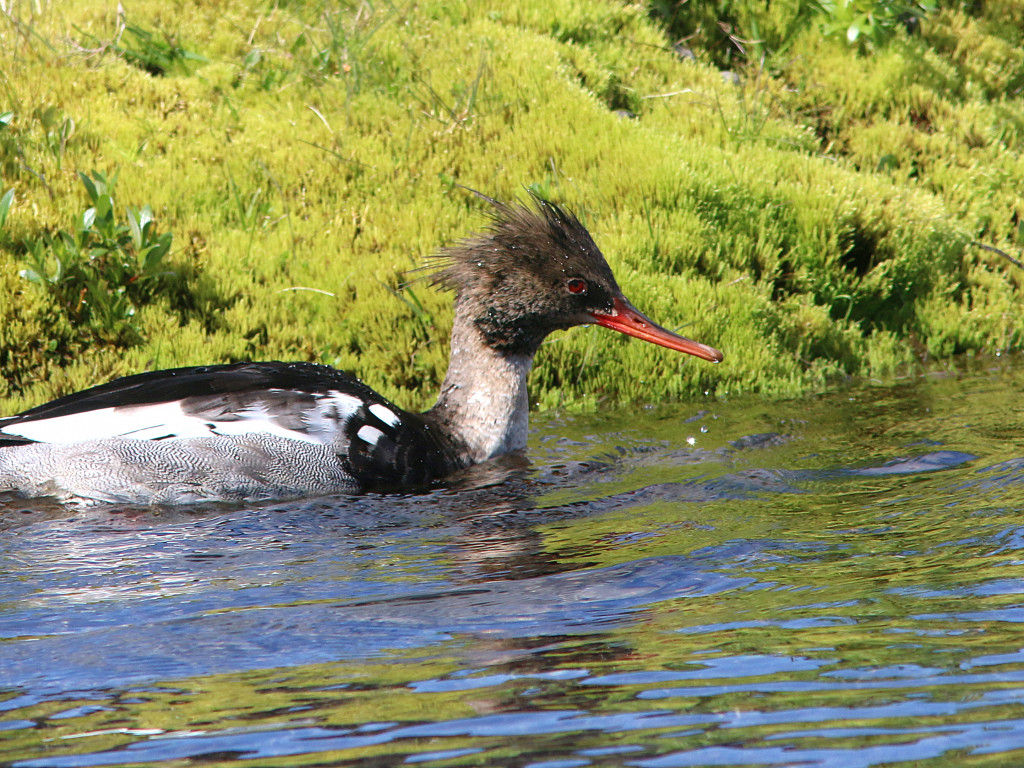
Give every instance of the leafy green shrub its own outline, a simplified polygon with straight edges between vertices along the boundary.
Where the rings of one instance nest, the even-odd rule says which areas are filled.
[[[183,48],[177,39],[165,33],[161,33],[159,37],[155,34],[140,27],[128,25],[124,29],[133,39],[127,42],[120,42],[112,48],[130,63],[141,68],[155,76],[163,76],[177,72],[188,73],[194,63],[205,63],[209,60],[199,54]],[[123,35],[120,40],[124,41]]]
[[[649,0],[649,14],[663,24],[671,37],[684,41],[686,46],[702,48],[719,68],[734,68],[743,63],[760,61],[764,56],[779,55],[787,52],[801,33],[816,27],[825,38],[841,38],[860,49],[882,46],[901,31],[912,32],[917,30],[922,20],[936,12],[939,4],[934,0],[788,0],[771,3],[735,3],[728,0],[677,3],[666,0]]]
[[[122,16],[118,33],[113,41],[106,42],[78,28],[79,34],[96,46],[95,52],[101,53],[110,51],[123,58],[126,62],[143,70],[154,76],[165,76],[175,74],[190,74],[194,64],[209,63],[207,58],[183,47],[179,39],[175,36],[163,31],[153,32],[142,27],[125,23]]]
[[[902,29],[911,32],[916,30],[922,19],[936,11],[937,3],[932,0],[923,0],[912,2],[901,2],[889,0],[811,0],[811,5],[817,6],[817,14],[822,31],[826,37],[844,37],[850,44],[861,45],[866,42],[874,46],[884,45]]]
[[[74,323],[88,330],[95,339],[111,343],[130,344],[141,340],[142,334],[134,320],[138,308],[151,302],[174,274],[166,268],[165,259],[172,245],[172,235],[169,231],[158,235],[150,206],[126,209],[126,223],[116,220],[112,194],[115,181],[96,171],[91,175],[79,174],[93,205],[76,218],[72,231],[59,230],[56,234],[47,233],[25,243],[27,267],[19,272],[23,278],[44,288]]]

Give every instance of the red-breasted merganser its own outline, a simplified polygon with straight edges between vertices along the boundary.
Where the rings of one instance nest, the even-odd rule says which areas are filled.
[[[527,377],[539,345],[550,332],[583,324],[596,324],[716,363],[722,359],[720,351],[665,330],[628,303],[590,234],[572,213],[538,197],[535,210],[522,203],[493,202],[491,226],[483,233],[444,250],[434,282],[456,292],[449,368],[436,404],[421,415],[400,409],[347,373],[314,363],[241,363],[150,372],[121,378],[0,420],[0,490],[81,503],[175,504],[219,500],[264,500],[422,486],[462,468],[526,448],[528,425]]]

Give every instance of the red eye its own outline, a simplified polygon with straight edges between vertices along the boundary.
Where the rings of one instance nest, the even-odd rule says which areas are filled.
[[[566,286],[567,289],[570,293],[578,295],[584,295],[587,291],[587,284],[585,280],[578,278],[572,278],[567,281]]]

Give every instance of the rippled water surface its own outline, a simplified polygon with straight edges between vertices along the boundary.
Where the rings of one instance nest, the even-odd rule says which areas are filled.
[[[413,497],[335,498],[254,508],[68,511],[0,498],[0,763],[21,766],[233,765],[270,766],[328,765],[697,766],[1024,765],[1024,374],[1006,369],[961,376],[936,376],[898,387],[861,389],[799,402],[716,401],[596,415],[535,420],[528,468],[506,465],[507,480],[482,488],[489,475],[477,471],[460,487]]]

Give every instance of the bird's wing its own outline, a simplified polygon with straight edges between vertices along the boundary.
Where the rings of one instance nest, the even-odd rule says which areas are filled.
[[[64,443],[118,437],[152,440],[219,435],[239,435],[260,432],[313,443],[332,444],[344,425],[371,402],[385,402],[351,375],[327,367],[309,364],[244,363],[230,365],[174,369],[130,376],[64,397],[10,418],[0,420],[0,445],[31,442]]]

